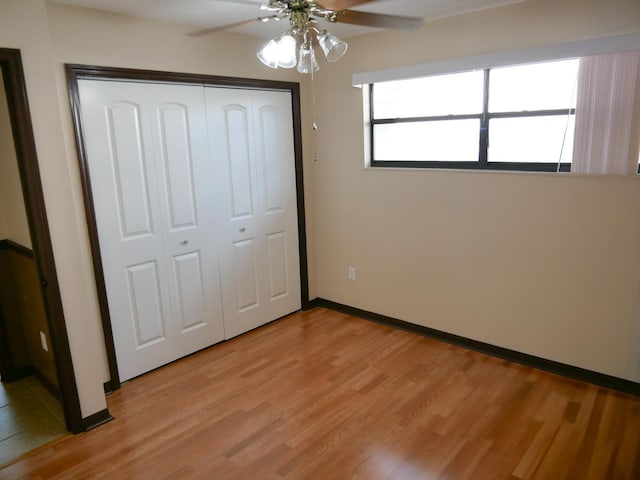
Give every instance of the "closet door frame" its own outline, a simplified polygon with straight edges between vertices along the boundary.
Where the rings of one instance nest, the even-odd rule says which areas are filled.
[[[310,308],[308,278],[302,147],[300,93],[300,85],[296,82],[289,82],[206,75],[73,64],[65,64],[67,83],[74,129],[87,226],[104,337],[110,375],[110,379],[104,384],[105,392],[109,393],[120,388],[120,379],[117,366],[113,333],[109,311],[95,212],[89,174],[89,167],[82,128],[81,117],[81,107],[78,88],[78,80],[85,79],[134,81],[156,83],[165,83],[265,90],[287,91],[291,94],[294,146],[300,274],[301,304],[303,310]]]

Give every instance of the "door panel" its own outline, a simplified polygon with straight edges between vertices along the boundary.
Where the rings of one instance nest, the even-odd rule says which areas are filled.
[[[124,380],[172,360],[173,354],[170,319],[171,310],[166,285],[166,268],[163,260],[164,244],[161,228],[160,193],[155,180],[155,167],[149,122],[145,120],[149,108],[147,98],[141,92],[139,84],[119,84],[111,82],[79,81],[84,134],[107,294],[120,376]]]
[[[186,333],[190,330],[206,325],[205,298],[201,260],[199,252],[191,252],[180,255],[174,257],[175,288],[176,288],[178,300],[179,322],[181,333]]]
[[[265,208],[266,212],[283,212],[283,193],[282,184],[283,176],[281,170],[281,159],[283,155],[281,151],[279,129],[281,128],[278,116],[279,111],[270,106],[266,106],[259,109],[259,118],[258,127],[259,131],[258,144],[258,155],[262,156],[264,164],[264,168],[260,170],[264,178],[260,178],[265,188],[264,196]],[[285,148],[289,145],[285,144]]]
[[[168,283],[168,294],[172,309],[174,346],[177,358],[187,355],[224,339],[219,273],[215,213],[213,206],[216,200],[212,179],[216,173],[209,156],[203,88],[199,86],[171,85],[152,85],[148,92],[152,113],[151,130],[155,157],[161,159],[156,167],[157,179],[163,201],[162,218],[165,254],[171,279]]]
[[[224,317],[226,338],[230,338],[299,309],[300,305],[299,261],[293,137],[290,93],[282,92],[205,88],[211,155],[218,172],[215,178],[232,180],[215,183],[221,193],[218,205],[218,231]]]
[[[188,112],[185,106],[174,104],[165,104],[158,107],[158,112],[160,123],[160,138],[163,143],[162,154],[169,207],[169,229],[174,230],[181,228],[196,226],[195,205],[195,188],[193,176],[193,160],[191,152],[188,125]]]
[[[215,222],[210,208],[214,199],[209,182],[214,172],[209,163],[202,87],[87,80],[80,80],[79,84],[84,134],[108,300],[119,372],[123,381],[224,339],[218,272]]]
[[[239,218],[251,216],[253,212],[252,166],[251,161],[252,154],[249,141],[251,134],[249,130],[249,121],[246,108],[238,105],[229,105],[224,108],[224,115],[225,125],[223,141],[228,145],[227,168],[230,183],[229,194],[232,207],[232,218]]]
[[[264,312],[271,319],[279,318],[300,308],[300,282],[295,165],[291,96],[285,92],[255,91],[253,99],[253,107],[256,114],[255,132],[258,191],[262,206],[262,222],[261,229],[265,275],[264,283],[265,287]],[[276,238],[280,242],[282,249],[280,253],[276,247]]]
[[[270,300],[275,300],[285,295],[289,292],[289,283],[287,267],[287,255],[286,236],[285,232],[278,232],[267,235],[267,260]]]
[[[119,217],[123,239],[130,237],[151,233],[151,218],[148,197],[146,168],[142,140],[142,134],[140,120],[140,106],[135,104],[115,102],[107,106],[109,147],[111,151],[111,162],[115,184]]]
[[[158,270],[155,262],[150,262],[145,264],[130,266],[126,268],[127,273],[129,297],[129,305],[132,314],[136,337],[135,349],[141,349],[158,342],[166,340],[163,309],[160,300]]]
[[[234,249],[234,262],[236,270],[235,274],[236,280],[236,289],[237,303],[235,309],[239,312],[244,312],[259,306],[257,259],[256,258],[255,243],[254,239],[238,241],[233,243]]]

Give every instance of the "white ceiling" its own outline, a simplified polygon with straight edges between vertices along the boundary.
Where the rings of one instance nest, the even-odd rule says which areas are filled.
[[[143,18],[190,25],[197,29],[220,26],[272,14],[262,11],[258,7],[267,0],[46,0],[50,3],[62,4],[124,14]],[[372,0],[371,2],[352,9],[367,12],[422,17],[426,21],[524,1],[526,0]],[[255,24],[231,30],[237,33],[264,38],[270,38],[282,32],[286,27],[281,21]],[[331,24],[330,31],[335,34],[344,38],[374,31],[375,29],[344,24]]]

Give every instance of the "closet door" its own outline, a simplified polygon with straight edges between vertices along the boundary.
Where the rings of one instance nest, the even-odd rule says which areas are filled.
[[[214,88],[205,88],[211,157],[216,169],[216,191],[221,194],[217,203],[218,229],[223,306],[226,338],[232,337],[300,309],[300,285],[297,212],[291,95],[287,92]]]
[[[208,157],[205,114],[202,87],[82,80],[79,84],[83,130],[107,294],[119,372],[123,381],[224,339],[218,273],[215,221],[211,209],[214,199],[210,183],[214,173]]]

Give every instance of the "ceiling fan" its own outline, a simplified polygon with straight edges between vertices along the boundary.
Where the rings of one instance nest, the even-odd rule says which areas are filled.
[[[327,61],[334,62],[340,59],[347,50],[347,44],[318,26],[318,21],[325,21],[331,23],[344,23],[376,28],[403,30],[415,30],[423,24],[423,18],[365,12],[348,9],[376,0],[269,0],[259,8],[271,14],[252,19],[191,32],[190,36],[197,37],[224,30],[254,24],[288,19],[290,26],[279,38],[270,40],[258,53],[258,58],[266,65],[272,68],[296,68],[301,73],[311,73],[319,69],[313,48],[316,44],[321,48]]]

